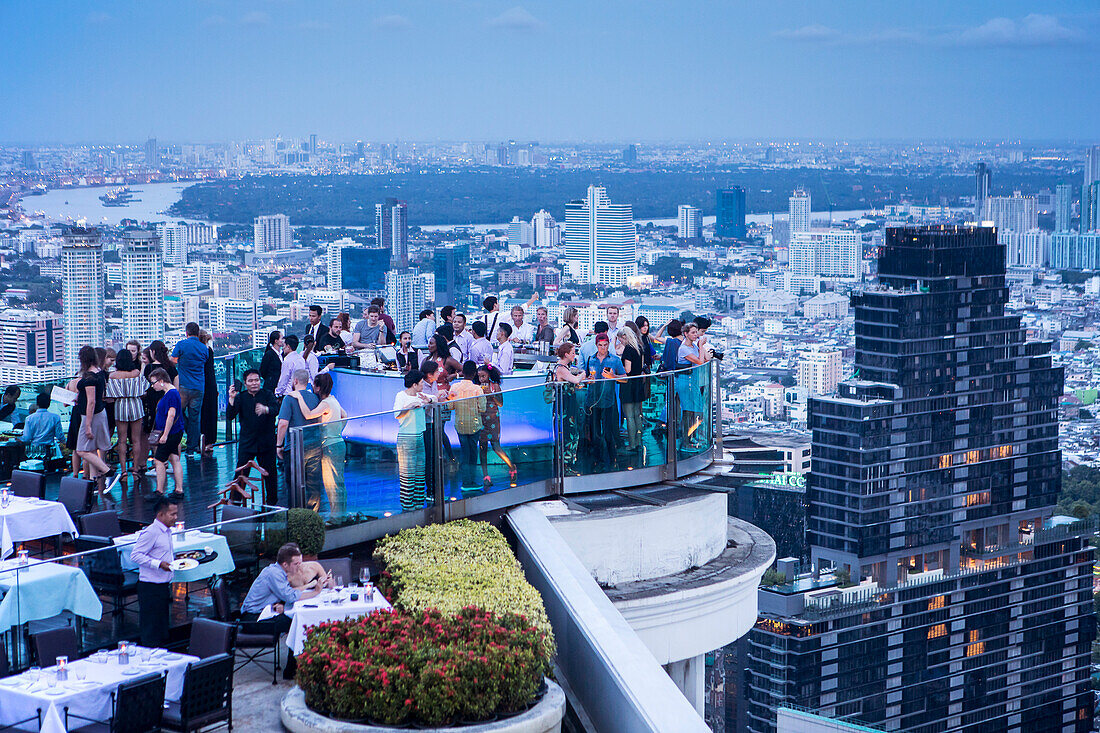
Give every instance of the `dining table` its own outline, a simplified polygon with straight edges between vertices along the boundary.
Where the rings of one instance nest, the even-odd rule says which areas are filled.
[[[0,501],[0,558],[5,558],[12,554],[15,543],[67,534],[77,538],[78,533],[72,519],[64,505],[58,502],[30,497],[9,496],[6,507]]]
[[[236,568],[228,542],[225,536],[201,530],[172,529],[173,549],[178,558],[182,553],[200,553],[204,555],[195,567],[188,569],[178,569],[174,571],[172,582],[183,583],[206,580],[216,575],[224,575],[233,572]],[[133,570],[138,568],[131,557],[133,546],[138,538],[138,533],[132,533],[113,538],[113,543],[119,546],[120,558],[123,570]]]
[[[123,682],[156,672],[166,675],[165,701],[177,701],[181,698],[184,677],[188,664],[198,661],[197,657],[161,649],[154,649],[128,644],[129,652],[125,660],[118,649],[109,652],[101,651],[83,659],[67,661],[64,679],[58,679],[58,665],[0,679],[0,728],[30,719],[28,723],[22,723],[17,729],[47,733],[66,733],[65,708],[72,715],[99,721],[108,721],[112,713],[112,694]],[[88,725],[86,721],[73,720],[73,728]],[[41,714],[41,728],[37,722]]]
[[[82,617],[95,620],[101,619],[102,603],[87,576],[80,568],[64,564],[60,561],[27,561],[25,566],[19,558],[0,561],[0,633],[34,620],[51,618],[67,611]]]
[[[313,598],[296,602],[286,613],[291,619],[291,625],[285,640],[287,646],[296,656],[302,653],[309,630],[321,623],[364,616],[373,612],[392,609],[391,605],[376,587],[372,586],[368,589],[360,588],[345,588],[328,590]],[[358,596],[357,600],[351,600],[352,595]]]

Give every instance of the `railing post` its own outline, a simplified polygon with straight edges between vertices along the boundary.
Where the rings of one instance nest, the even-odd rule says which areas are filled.
[[[305,489],[304,485],[306,477],[303,432],[301,428],[292,428],[288,432],[284,442],[290,451],[284,451],[288,477],[288,500],[290,508],[305,507]]]
[[[432,493],[435,506],[434,513],[436,523],[442,523],[446,521],[446,510],[445,489],[444,443],[447,439],[441,406],[438,402],[429,405],[432,417],[430,439],[433,451],[432,459],[429,467],[432,477]]]
[[[665,375],[666,381],[666,458],[664,480],[675,480],[677,476],[677,462],[678,458],[677,443],[677,437],[680,432],[680,421],[681,417],[675,387],[676,374],[670,373]]]
[[[724,436],[722,434],[722,406],[720,376],[720,360],[713,359],[709,362],[710,372],[711,409],[713,421],[712,428],[713,459],[723,459]]]
[[[566,437],[564,433],[565,428],[564,411],[563,385],[556,381],[551,382],[554,393],[552,408],[552,430],[554,438],[554,468],[556,488],[556,495],[560,496],[564,495],[565,461]]]

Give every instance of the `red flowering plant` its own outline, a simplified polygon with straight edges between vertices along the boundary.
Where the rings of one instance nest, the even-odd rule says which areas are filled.
[[[508,613],[499,615],[472,607],[450,616],[433,610],[379,612],[366,617],[322,624],[311,630],[298,661],[297,679],[309,707],[325,715],[346,720],[365,720],[390,725],[414,723],[438,726],[522,711],[536,698],[543,677],[549,673],[549,659],[542,653],[547,647],[545,633],[521,616]]]

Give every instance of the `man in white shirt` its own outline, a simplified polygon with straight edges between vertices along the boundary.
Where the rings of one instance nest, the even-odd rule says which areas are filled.
[[[174,562],[174,548],[171,529],[178,516],[178,500],[160,494],[154,506],[155,518],[152,523],[140,531],[131,553],[131,559],[139,568],[137,591],[139,607],[140,644],[149,647],[160,647],[168,641],[169,629],[169,619],[173,573],[169,563]]]
[[[505,323],[501,323],[498,327],[497,336],[499,347],[493,358],[493,364],[499,370],[502,375],[509,375],[513,372],[514,364],[514,350],[511,340],[513,330],[509,324]]]
[[[322,324],[323,312],[323,308],[318,305],[313,305],[309,307],[308,322],[309,324],[305,335],[311,335],[315,340],[319,338],[321,334],[328,328]]]
[[[510,340],[512,344],[526,344],[534,341],[534,330],[532,324],[524,323],[525,311],[522,306],[516,305],[511,310],[511,315],[512,323],[510,324],[512,333]]]
[[[499,299],[495,296],[487,296],[483,302],[483,307],[486,312],[478,319],[486,325],[486,337],[491,340],[494,338],[497,331],[497,325],[503,321],[499,308]]]
[[[606,308],[607,316],[608,334],[611,345],[615,344],[619,332],[622,326],[619,322],[620,308],[615,305],[611,305]]]
[[[466,316],[462,313],[455,313],[452,323],[454,331],[454,341],[461,351],[461,359],[458,360],[463,362],[469,358],[469,350],[475,339],[474,335],[466,328]]]
[[[297,352],[298,342],[298,337],[292,334],[285,336],[282,354],[283,358],[279,380],[275,392],[276,397],[283,397],[292,387],[292,378],[295,371],[301,369],[308,369],[303,356]]]

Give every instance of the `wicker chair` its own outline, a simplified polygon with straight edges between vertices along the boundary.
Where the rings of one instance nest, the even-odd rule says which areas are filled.
[[[161,673],[153,673],[121,684],[112,694],[112,713],[109,721],[98,721],[82,717],[71,713],[65,707],[65,725],[69,733],[151,733],[160,730],[164,707],[166,676]],[[70,722],[76,720],[80,727],[73,727]]]
[[[216,723],[223,722],[232,730],[232,697],[233,659],[227,654],[220,654],[213,657],[189,664],[184,676],[182,697],[179,702],[171,702],[165,707],[162,722],[163,728],[184,733],[204,729]]]

